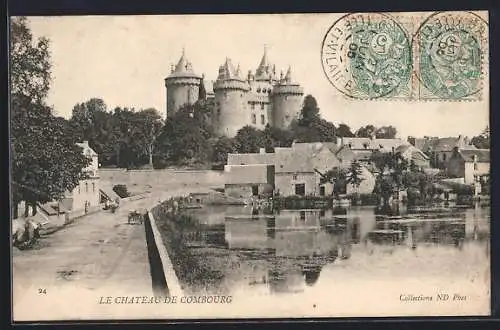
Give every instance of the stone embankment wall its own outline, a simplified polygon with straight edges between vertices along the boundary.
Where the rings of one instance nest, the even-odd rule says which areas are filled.
[[[220,171],[206,170],[176,170],[172,169],[152,170],[137,170],[115,169],[99,169],[101,183],[111,185],[122,184],[126,185],[129,191],[134,192],[138,192],[158,190],[170,190],[175,188],[188,187],[196,188],[197,187],[203,187],[220,188],[224,187],[224,172]]]
[[[149,261],[150,265],[153,291],[155,296],[182,296],[183,291],[174,269],[168,253],[157,226],[156,221],[151,211],[149,211],[145,220],[145,227]]]

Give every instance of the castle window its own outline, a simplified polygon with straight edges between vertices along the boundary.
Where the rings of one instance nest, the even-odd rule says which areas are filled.
[[[261,115],[261,124],[264,125],[265,123],[265,116],[263,115]]]
[[[262,102],[261,106],[261,110],[264,110],[265,106]]]
[[[254,114],[252,114],[252,123],[255,124],[256,124],[256,115]]]

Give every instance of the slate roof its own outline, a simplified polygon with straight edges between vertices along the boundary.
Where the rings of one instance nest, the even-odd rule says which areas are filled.
[[[429,159],[429,157],[421,150],[411,145],[401,145],[395,149],[396,152],[403,153],[410,149],[412,153],[419,153],[425,159]]]
[[[452,151],[455,147],[459,147],[460,149],[469,150],[477,149],[474,145],[463,142],[465,141],[460,137],[447,137],[443,138],[431,137],[432,138],[415,139],[415,147],[420,150],[424,152],[428,152],[433,151],[437,152]]]
[[[402,145],[410,144],[408,142],[401,139],[379,139],[363,138],[359,138],[344,137],[342,140],[342,146],[349,145],[352,150],[378,150],[382,149],[388,151],[392,151],[392,148],[396,148]]]
[[[474,160],[474,156],[477,156],[477,162],[490,162],[490,149],[476,149],[474,150],[461,150],[460,153],[466,162],[473,162]]]
[[[234,165],[261,164],[275,165],[275,173],[314,172],[314,168],[332,167],[339,166],[340,162],[331,149],[337,150],[331,143],[296,143],[290,148],[282,148],[284,147],[275,148],[274,153],[259,153],[237,154],[228,154],[228,158],[227,165]]]

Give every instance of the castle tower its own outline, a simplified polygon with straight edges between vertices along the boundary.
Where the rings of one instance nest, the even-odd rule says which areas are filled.
[[[273,126],[282,129],[286,129],[294,119],[298,119],[300,115],[304,92],[302,87],[297,83],[293,83],[292,76],[291,67],[289,67],[285,77],[281,79],[273,88],[273,103],[274,107],[273,112]]]
[[[226,58],[225,63],[219,67],[219,72],[218,77],[214,84],[213,88],[215,95],[215,104],[212,115],[212,123],[216,134],[231,137],[235,136],[238,130],[244,126],[249,124],[249,117],[247,107],[247,94],[249,90],[249,85],[247,81],[241,77],[241,73],[239,69],[235,69],[229,58]]]
[[[171,70],[171,74],[165,79],[166,95],[166,110],[167,118],[173,115],[178,110],[185,105],[192,105],[198,100],[199,94],[199,88],[202,77],[194,73],[191,63],[186,58],[184,49],[182,55],[176,66]]]
[[[267,54],[267,50],[265,47],[264,53],[254,75],[249,72],[248,80],[250,87],[250,92],[248,98],[248,104],[250,111],[250,125],[260,129],[264,129],[266,125],[273,125],[273,106],[271,96],[273,89],[273,85],[276,81],[275,76],[275,66],[270,63]]]

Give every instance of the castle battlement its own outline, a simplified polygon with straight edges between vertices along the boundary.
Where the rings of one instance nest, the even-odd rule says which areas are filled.
[[[230,78],[232,79],[221,80],[217,80],[213,86],[214,93],[218,91],[216,90],[225,90],[223,89],[232,90],[239,90],[248,91],[250,88],[249,83],[243,80],[236,79]]]
[[[297,85],[275,85],[273,89],[273,94],[287,94],[298,95],[302,95],[304,94],[304,90],[301,86]]]
[[[300,84],[293,82],[290,66],[285,76],[282,72],[279,79],[276,74],[276,66],[268,61],[266,50],[254,74],[250,69],[246,78],[242,77],[239,64],[236,68],[228,57],[219,67],[216,81],[209,85],[205,85],[203,77],[196,74],[193,70],[191,64],[186,58],[184,52],[175,68],[165,80],[167,91],[167,114],[174,113],[185,104],[194,104],[198,99],[198,94],[202,83],[205,91],[204,95],[211,107],[210,116],[210,123],[217,135],[234,136],[241,127],[248,125],[261,129],[269,125],[280,128],[287,128],[293,120],[298,118],[302,104],[304,91]]]

